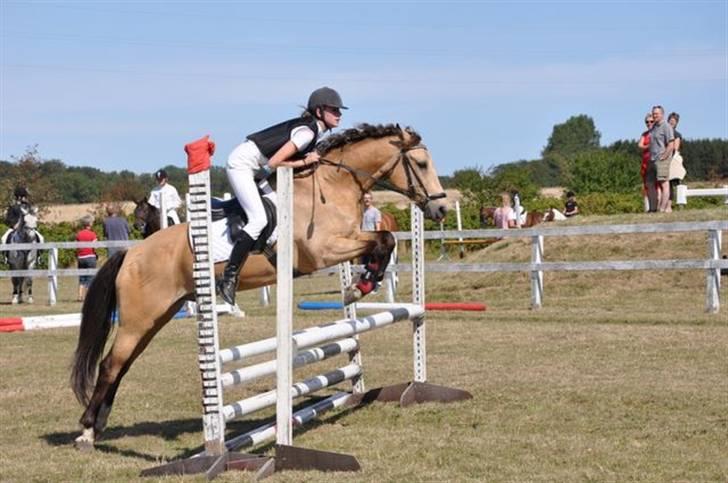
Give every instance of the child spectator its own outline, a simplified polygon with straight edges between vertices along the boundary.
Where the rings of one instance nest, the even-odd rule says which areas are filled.
[[[570,190],[567,194],[567,201],[565,202],[565,206],[564,215],[567,217],[571,217],[577,215],[579,211],[578,205],[576,201],[574,192]]]
[[[493,215],[494,219],[494,223],[497,228],[506,229],[516,227],[515,213],[511,205],[511,197],[509,193],[504,193],[501,195],[502,203],[500,207],[496,208]]]
[[[77,248],[78,269],[89,269],[96,268],[97,256],[94,248]],[[82,229],[76,234],[76,241],[81,242],[93,242],[98,240],[96,233],[91,228],[94,220],[92,215],[86,215],[81,220]],[[89,275],[79,276],[78,301],[82,302],[85,298],[89,286],[94,276]]]

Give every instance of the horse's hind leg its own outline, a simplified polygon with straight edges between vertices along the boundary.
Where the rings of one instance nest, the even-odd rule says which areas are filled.
[[[120,382],[136,358],[141,354],[157,332],[171,319],[172,315],[178,311],[184,301],[178,301],[162,316],[155,321],[154,325],[145,328],[135,327],[126,320],[123,325],[119,328],[111,349],[99,366],[99,372],[94,390],[88,405],[80,420],[83,430],[81,435],[75,441],[77,448],[84,450],[92,449],[96,438],[106,426]]]

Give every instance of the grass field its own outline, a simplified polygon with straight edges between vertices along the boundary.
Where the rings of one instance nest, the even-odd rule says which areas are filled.
[[[400,408],[381,404],[326,414],[319,422],[296,434],[296,445],[356,455],[364,470],[356,475],[284,472],[268,480],[274,482],[325,481],[505,481],[567,482],[586,481],[728,481],[728,281],[723,278],[721,314],[704,314],[705,274],[699,271],[546,273],[543,310],[531,312],[528,274],[438,274],[428,277],[428,301],[480,301],[489,304],[486,313],[431,312],[427,318],[429,381],[470,391],[475,398],[461,403]],[[166,460],[187,456],[201,449],[200,393],[194,320],[184,319],[169,323],[135,364],[121,385],[108,427],[94,453],[79,453],[72,445],[81,411],[68,386],[68,374],[77,328],[0,335],[0,481],[136,481],[139,471]],[[708,246],[704,233],[546,239],[545,260],[704,258]],[[367,386],[371,387],[410,380],[412,371],[410,326],[405,324],[362,335]],[[240,294],[247,318],[221,317],[222,346],[274,335],[274,309],[259,307],[256,292]],[[9,282],[0,280],[1,315],[78,312],[73,279],[61,282],[60,304],[46,308],[45,284],[38,282],[35,306],[8,306]],[[469,253],[465,262],[526,261],[531,255],[527,240],[503,240],[483,250]],[[582,218],[569,223],[609,223],[725,219],[728,212],[724,209],[646,216]],[[295,281],[298,300],[331,300],[339,277],[318,276]],[[339,312],[295,312],[298,327],[340,318]],[[240,396],[275,388],[275,379],[265,379],[233,394]],[[230,424],[231,433],[241,433],[273,412]],[[228,473],[220,481],[247,481],[244,474]],[[332,363],[320,363],[300,376],[343,361],[343,357]],[[410,284],[403,273],[402,294],[406,294]],[[164,481],[198,481],[202,478],[185,477]]]

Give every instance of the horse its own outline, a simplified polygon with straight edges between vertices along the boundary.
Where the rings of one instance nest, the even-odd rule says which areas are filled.
[[[406,196],[420,207],[427,218],[440,222],[446,215],[445,193],[440,183],[430,153],[415,130],[394,125],[371,125],[365,124],[327,137],[318,147],[322,159],[314,166],[297,173],[294,184],[294,276],[300,276],[367,254],[371,257],[360,280],[347,290],[346,303],[357,300],[373,290],[377,281],[382,280],[394,243],[394,237],[387,231],[365,232],[360,231],[362,217],[360,199],[375,185],[382,186]],[[107,261],[94,278],[82,308],[82,319],[71,371],[71,386],[76,397],[85,408],[80,420],[83,432],[76,440],[76,447],[89,450],[106,425],[120,381],[156,334],[187,300],[194,299],[193,256],[188,239],[188,227],[186,223],[158,231],[125,252],[117,253]],[[276,268],[267,255],[257,253],[250,256],[243,267],[239,279],[238,290],[247,290],[276,283]],[[111,348],[98,366],[98,374],[93,385],[97,364],[106,345],[115,308],[119,322]],[[216,276],[221,275],[225,263],[215,265]]]
[[[160,213],[158,208],[148,202],[148,198],[146,197],[138,201],[135,201],[134,216],[134,226],[141,232],[144,239],[150,236],[154,233],[160,230],[161,226],[160,219]]]
[[[37,217],[31,213],[27,213],[20,216],[17,223],[17,228],[11,229],[3,236],[3,243],[43,243],[43,238],[37,230]],[[31,270],[35,268],[37,261],[37,250],[31,249],[26,250],[13,250],[7,251],[5,256],[10,270]],[[14,304],[22,303],[24,292],[28,293],[25,302],[34,303],[32,292],[32,277],[20,277],[11,277],[13,289],[11,303]]]

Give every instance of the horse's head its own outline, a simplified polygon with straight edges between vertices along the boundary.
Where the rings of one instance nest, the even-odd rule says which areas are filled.
[[[364,125],[330,136],[320,144],[319,150],[322,154],[322,163],[342,168],[354,178],[362,193],[370,190],[375,184],[406,196],[420,207],[428,218],[439,222],[445,217],[447,210],[444,200],[446,195],[440,183],[430,154],[417,133],[408,128],[404,129],[396,125]]]
[[[134,226],[142,233],[145,238],[160,229],[159,209],[149,203],[146,197],[138,201],[135,201],[134,216]]]
[[[399,141],[390,141],[399,152],[394,154],[393,166],[387,178],[404,194],[419,206],[423,211],[426,217],[438,222],[445,218],[447,211],[447,207],[444,200],[446,196],[438,177],[430,152],[421,141],[421,137],[415,132],[409,129],[402,129]]]

